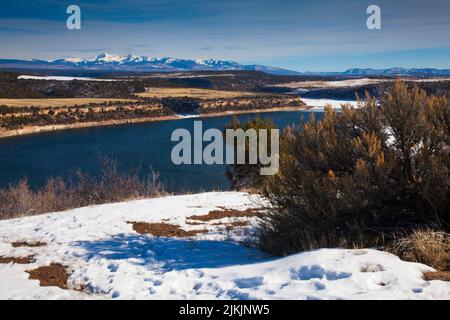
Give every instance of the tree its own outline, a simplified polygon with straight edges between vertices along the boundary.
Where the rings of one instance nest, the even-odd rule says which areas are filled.
[[[245,145],[246,164],[237,164],[236,160],[234,164],[227,167],[226,174],[231,183],[231,188],[234,190],[239,190],[251,188],[258,191],[262,186],[267,178],[267,176],[260,175],[260,170],[262,166],[259,162],[256,164],[249,164],[249,142],[246,138]],[[226,125],[224,132],[224,136],[226,140],[226,129],[241,129],[245,131],[249,129],[256,129],[258,140],[259,138],[259,129],[266,129],[268,134],[268,146],[272,145],[270,139],[271,135],[270,130],[277,128],[270,119],[266,118],[262,120],[258,116],[252,120],[242,123],[239,120],[235,115],[229,124]],[[237,143],[234,144],[237,148]],[[270,147],[268,152],[271,152]]]

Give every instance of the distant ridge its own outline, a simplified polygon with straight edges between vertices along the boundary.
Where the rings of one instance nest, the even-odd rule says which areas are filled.
[[[330,75],[353,76],[450,76],[450,69],[421,68],[405,68],[396,67],[392,68],[381,69],[363,68],[355,68],[349,69],[343,72],[306,72],[302,74],[309,75]]]
[[[151,58],[147,56],[138,56],[130,54],[122,56],[103,53],[92,59],[81,60],[77,58],[59,59],[51,61],[39,60],[0,59],[0,69],[32,69],[55,70],[81,70],[104,71],[155,72],[205,71],[243,70],[258,71],[276,75],[295,75],[340,76],[450,76],[450,69],[418,68],[402,68],[398,67],[383,69],[361,68],[355,68],[340,72],[300,72],[274,67],[255,64],[245,65],[235,62],[227,60],[205,59],[181,59],[169,57],[155,58]]]

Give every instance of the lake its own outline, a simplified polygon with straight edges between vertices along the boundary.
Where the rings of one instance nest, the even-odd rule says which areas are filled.
[[[61,176],[66,179],[70,177],[76,168],[96,176],[100,171],[100,158],[105,157],[115,160],[122,171],[140,167],[144,176],[152,170],[159,172],[162,181],[169,192],[192,192],[218,190],[227,190],[230,186],[225,174],[226,165],[174,165],[171,161],[171,149],[178,143],[171,140],[172,131],[178,128],[188,129],[192,135],[194,121],[203,120],[203,130],[211,128],[223,129],[226,124],[230,122],[231,116],[204,118],[188,118],[176,120],[124,125],[66,130],[0,139],[0,187],[6,187],[17,182],[26,177],[33,188],[41,187],[49,177]],[[280,129],[290,125],[300,123],[301,119],[308,120],[313,112],[296,111],[282,112],[259,113],[261,118],[269,117]],[[241,121],[255,118],[257,114],[238,115]],[[321,117],[322,113],[316,113],[316,119]]]

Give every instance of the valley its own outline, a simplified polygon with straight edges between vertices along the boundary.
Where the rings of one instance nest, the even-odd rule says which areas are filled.
[[[55,76],[52,70],[38,72],[29,70],[29,75],[17,72],[0,72],[0,138],[33,133],[68,129],[181,119],[186,116],[208,117],[235,114],[286,111],[305,110],[312,108],[319,110],[329,103],[333,108],[339,108],[341,104],[346,103],[356,106],[356,96],[364,97],[366,92],[377,98],[392,86],[394,79],[390,77],[361,77],[282,75],[276,75],[255,71],[230,70],[224,71],[213,71],[207,70],[167,73],[147,73],[111,72],[88,76],[82,73],[82,77],[63,75]],[[404,79],[411,84],[417,84],[432,94],[450,97],[450,82],[448,78],[409,78]]]
[[[305,106],[300,98],[286,94],[260,92],[254,88],[243,87],[238,84],[247,80],[247,74],[233,82],[229,88],[222,88],[220,80],[217,86],[214,79],[210,82],[192,83],[192,79],[180,78],[155,78],[149,79],[136,77],[111,81],[96,81],[75,79],[63,81],[50,78],[36,79],[5,72],[0,74],[0,138],[31,133],[97,126],[139,123],[143,122],[180,119],[187,115],[204,116],[208,117],[231,114],[253,113],[269,111],[303,110]],[[253,75],[257,81],[264,81],[264,77],[259,78]],[[230,90],[234,83],[235,90]],[[226,81],[231,77],[225,75]]]

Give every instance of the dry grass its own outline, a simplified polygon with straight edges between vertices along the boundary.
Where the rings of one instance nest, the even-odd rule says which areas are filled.
[[[228,231],[235,229],[237,229],[249,226],[251,225],[250,221],[235,221],[231,223],[230,223],[225,226]]]
[[[450,281],[450,271],[439,271],[437,272],[428,272],[424,273],[423,278],[427,281],[437,280],[444,281]]]
[[[387,249],[405,260],[427,264],[440,271],[449,271],[450,267],[450,234],[445,232],[430,230],[432,229],[418,229],[407,236],[398,238]]]
[[[241,210],[230,209],[224,208],[221,210],[215,210],[211,211],[206,215],[197,215],[186,217],[190,220],[205,221],[218,220],[224,218],[228,218],[249,217],[253,217],[257,216],[261,212],[262,208],[251,208],[240,211]]]
[[[41,286],[54,286],[58,287],[62,289],[68,289],[67,285],[67,281],[69,277],[65,267],[60,264],[53,263],[48,266],[43,266],[36,269],[26,271],[30,274],[29,279],[39,280]]]
[[[180,228],[179,226],[166,223],[157,223],[135,222],[127,222],[133,225],[133,230],[141,234],[150,234],[154,236],[161,237],[190,237],[194,236],[198,234],[206,233],[207,231],[206,229],[198,230],[191,230],[187,231]]]
[[[28,264],[32,263],[34,256],[35,255],[28,255],[30,256],[20,257],[10,257],[0,256],[0,264],[6,264],[10,263],[19,264]]]
[[[6,219],[51,212],[57,212],[90,205],[125,201],[146,198],[151,198],[161,196],[166,194],[157,174],[153,173],[146,178],[141,178],[138,170],[123,173],[118,171],[116,164],[112,161],[105,160],[102,165],[102,173],[100,177],[95,177],[78,172],[74,181],[65,182],[60,178],[49,179],[44,187],[37,191],[30,189],[27,181],[23,181],[6,189],[0,189],[0,219]]]
[[[16,248],[21,247],[42,247],[47,245],[46,243],[40,242],[29,242],[21,241],[11,242],[12,247]]]
[[[232,98],[244,97],[253,96],[260,96],[265,95],[259,93],[236,91],[226,91],[205,89],[191,88],[150,88],[144,93],[138,93],[137,95],[141,97],[152,98],[168,98],[185,97],[203,99],[209,99]]]
[[[60,98],[56,99],[0,99],[0,105],[4,105],[12,107],[29,107],[33,106],[38,107],[56,107],[71,106],[91,104],[98,104],[106,102],[125,102],[136,101],[129,99],[117,99],[95,98]]]

